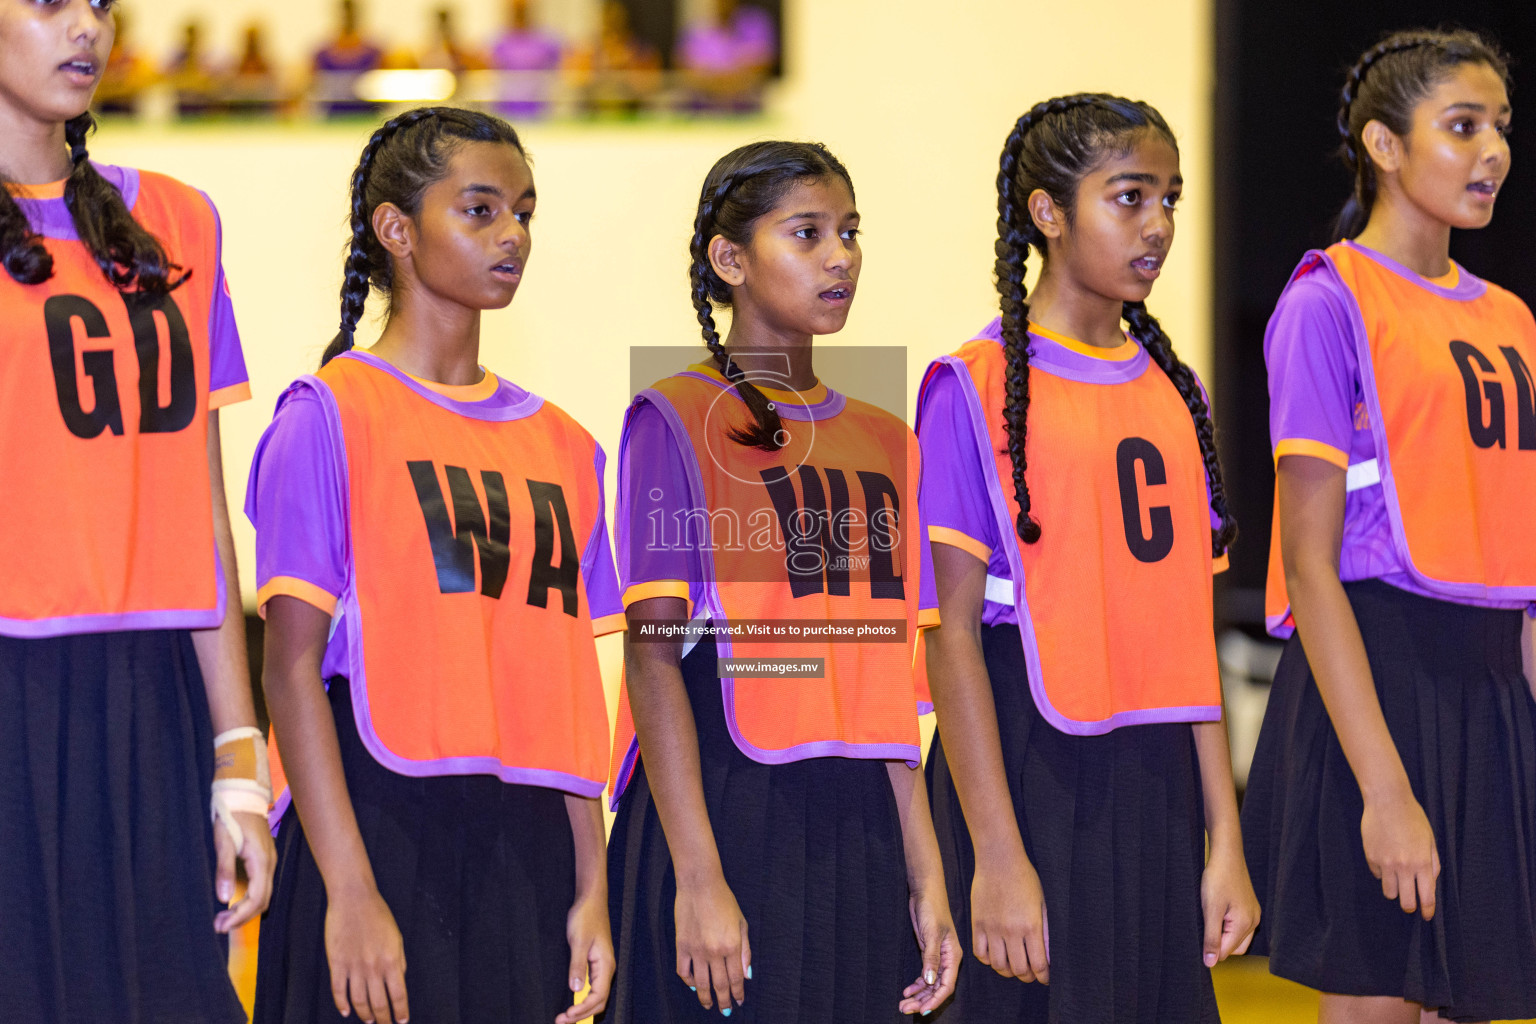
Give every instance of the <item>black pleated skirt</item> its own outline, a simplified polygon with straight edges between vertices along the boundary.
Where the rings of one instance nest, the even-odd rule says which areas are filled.
[[[897,808],[884,761],[829,757],[768,766],[742,755],[727,731],[713,639],[691,650],[682,667],[697,727],[705,800],[726,879],[746,919],[753,958],[753,979],[746,983],[744,1004],[732,1012],[734,1022],[864,1024],[907,1019],[896,1010],[904,988],[918,978],[922,965],[909,914],[904,850]],[[676,890],[672,861],[642,764],[624,793],[609,843],[609,885],[618,968],[606,1018],[607,1024],[665,1024],[722,1020],[719,1010],[705,1011],[676,972],[674,905]]]
[[[1210,972],[1203,964],[1203,920],[1200,887],[1204,866],[1204,818],[1193,734],[1189,724],[1130,725],[1099,736],[1072,736],[1056,730],[1041,715],[1031,696],[1018,626],[981,627],[984,656],[992,685],[1007,779],[1024,847],[1041,880],[1049,928],[1050,985],[1005,978],[975,958],[972,948],[970,897],[976,858],[939,735],[935,736],[927,767],[934,818],[955,925],[966,950],[954,999],[932,1018],[949,1024],[1080,1024],[1188,1024],[1219,1021]]]
[[[0,876],[0,1007],[6,1020],[39,1024],[230,1024],[245,1020],[228,975],[226,940],[213,930],[215,858],[209,807],[213,753],[207,700],[190,636],[184,631],[130,631],[39,639],[0,638]]]
[[[1365,860],[1361,836],[1362,798],[1310,671],[1299,637],[1291,637],[1279,664],[1245,793],[1242,821],[1250,870],[1264,911],[1253,952],[1269,954],[1272,973],[1323,991],[1351,995],[1398,996],[1436,1009],[1453,1021],[1536,1017],[1536,710],[1520,666],[1521,612],[1482,609],[1416,596],[1375,580],[1344,584],[1362,634],[1383,713],[1416,796],[1435,831],[1441,863],[1435,919],[1427,923],[1384,897]]]
[[[563,793],[552,789],[508,784],[488,774],[411,778],[386,770],[366,751],[357,732],[348,681],[336,677],[328,687],[348,789],[379,890],[403,936],[411,1020],[437,1024],[482,1024],[486,1022],[548,1023],[573,1002],[567,979],[566,919],[575,895],[574,843]],[[272,902],[261,926],[254,1021],[260,1024],[341,1023],[332,998],[325,942],[326,890],[296,811],[290,805],[277,835],[278,865]]]

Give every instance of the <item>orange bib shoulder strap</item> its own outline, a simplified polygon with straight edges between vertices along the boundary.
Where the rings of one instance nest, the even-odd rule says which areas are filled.
[[[1042,345],[1031,358],[1031,399],[1026,440],[1032,513],[1043,529],[1039,542],[1027,546],[1016,537],[1017,516],[1004,415],[1005,356],[997,339],[982,337],[932,363],[923,381],[924,394],[939,372],[953,372],[966,398],[988,487],[988,496],[1012,578],[987,577],[987,598],[1012,603],[1018,618],[1032,696],[1045,719],[1063,733],[1097,735],[1125,725],[1219,720],[1221,703],[1212,627],[1212,564],[1210,516],[1204,466],[1191,418],[1178,391],[1144,351],[1090,375]]]

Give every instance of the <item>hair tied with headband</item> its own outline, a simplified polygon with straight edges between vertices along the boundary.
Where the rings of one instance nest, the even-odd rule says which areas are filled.
[[[1363,53],[1346,75],[1335,124],[1341,139],[1340,154],[1353,179],[1353,192],[1336,219],[1335,238],[1353,238],[1365,229],[1379,188],[1375,168],[1363,144],[1363,130],[1368,123],[1376,120],[1401,137],[1411,130],[1413,111],[1418,102],[1459,65],[1473,63],[1488,65],[1508,84],[1508,60],[1494,43],[1471,31],[1433,31],[1420,29],[1394,32]]]
[[[997,176],[998,210],[995,272],[1001,310],[1002,336],[1006,364],[1004,416],[1015,496],[1020,510],[1014,527],[1021,540],[1032,545],[1042,539],[1042,525],[1033,515],[1027,480],[1027,428],[1031,355],[1025,269],[1030,246],[1048,260],[1047,239],[1035,224],[1026,207],[1028,195],[1042,189],[1070,219],[1080,182],[1109,151],[1127,148],[1140,134],[1151,134],[1178,150],[1173,133],[1158,111],[1146,103],[1100,93],[1083,93],[1059,97],[1037,104],[1017,120],[1004,143]],[[1213,556],[1223,554],[1235,539],[1237,527],[1227,508],[1223,478],[1208,402],[1195,374],[1175,353],[1170,339],[1142,302],[1126,303],[1121,311],[1130,331],[1177,389],[1193,419],[1209,485],[1211,507],[1220,525],[1211,531]]]
[[[321,366],[354,346],[356,328],[363,314],[370,289],[390,298],[394,282],[392,261],[373,230],[372,217],[379,206],[390,202],[411,218],[419,213],[423,192],[447,175],[453,154],[463,145],[474,142],[490,142],[511,145],[526,157],[526,152],[514,128],[500,117],[461,108],[440,106],[413,109],[391,119],[377,129],[366,144],[352,176],[350,231],[341,293],[339,330],[322,355]]]
[[[822,144],[768,140],[743,146],[722,157],[711,169],[702,187],[690,248],[690,282],[693,302],[704,341],[721,373],[731,382],[753,418],[752,425],[733,428],[729,437],[738,444],[774,453],[784,447],[782,421],[774,405],[727,354],[713,319],[714,306],[731,307],[733,290],[714,270],[708,252],[712,239],[718,235],[741,247],[749,244],[756,221],[774,208],[797,183],[839,177],[854,192],[847,168]]]

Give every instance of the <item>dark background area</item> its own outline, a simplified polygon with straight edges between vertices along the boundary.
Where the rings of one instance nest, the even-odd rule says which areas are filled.
[[[1273,485],[1263,344],[1264,328],[1289,275],[1305,251],[1332,243],[1331,222],[1351,190],[1351,179],[1336,156],[1339,140],[1334,124],[1343,77],[1360,53],[1393,29],[1461,26],[1491,35],[1512,56],[1513,167],[1488,229],[1453,234],[1452,257],[1472,272],[1512,290],[1536,306],[1536,255],[1530,248],[1536,233],[1536,127],[1521,131],[1522,104],[1536,101],[1536,5],[1529,0],[1370,0],[1353,4],[1336,0],[1216,0],[1217,78],[1215,156],[1217,175],[1214,338],[1217,418],[1228,494],[1241,528],[1230,571],[1218,578],[1217,613],[1222,623],[1261,633],[1263,591],[1269,546]]]

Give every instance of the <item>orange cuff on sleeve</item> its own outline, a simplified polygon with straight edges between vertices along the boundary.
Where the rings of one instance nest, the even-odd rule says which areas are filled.
[[[991,547],[953,528],[931,525],[927,528],[930,542],[943,543],[961,549],[985,562],[989,562],[991,554]]]
[[[635,584],[626,589],[622,597],[622,602],[626,609],[637,602],[658,597],[675,597],[687,601],[690,596],[690,587],[686,580],[657,580]]]
[[[1348,469],[1349,461],[1347,453],[1325,443],[1313,440],[1296,438],[1281,440],[1275,447],[1274,457],[1276,462],[1281,458],[1288,455],[1302,455],[1317,458],[1343,469]]]
[[[940,612],[938,608],[928,608],[926,609],[919,609],[917,621],[917,626],[919,630],[939,626],[940,624]]]
[[[627,621],[624,613],[615,613],[592,620],[594,637],[601,637],[616,632],[627,630]]]
[[[1227,571],[1230,567],[1230,554],[1225,552],[1213,560],[1213,575],[1219,574]]]
[[[224,406],[248,400],[252,397],[252,393],[249,382],[242,382],[210,392],[207,406],[211,410],[218,409]]]
[[[258,613],[264,620],[266,616],[266,606],[272,597],[281,595],[289,596],[310,604],[329,615],[334,615],[338,597],[307,581],[293,577],[279,576],[273,578],[258,591],[257,598]]]

